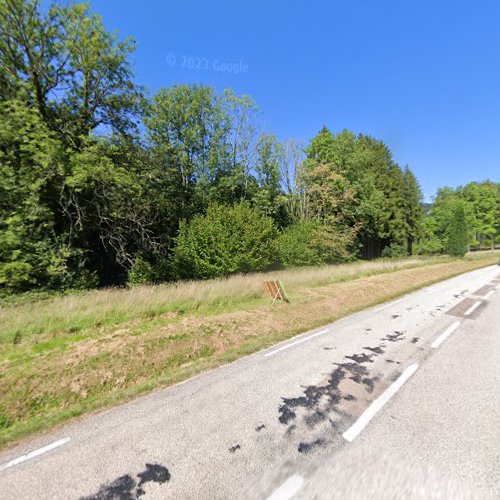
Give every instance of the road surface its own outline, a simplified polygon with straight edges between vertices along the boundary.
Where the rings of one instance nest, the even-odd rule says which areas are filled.
[[[336,322],[177,385],[67,425],[0,453],[0,493],[5,499],[262,498],[500,498],[500,288],[500,267],[492,266],[456,277]]]

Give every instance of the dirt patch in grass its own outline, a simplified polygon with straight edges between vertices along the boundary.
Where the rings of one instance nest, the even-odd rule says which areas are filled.
[[[402,270],[314,287],[298,284],[290,290],[293,300],[291,304],[280,303],[273,307],[263,298],[260,305],[204,317],[197,314],[187,316],[177,312],[169,312],[145,319],[134,319],[117,324],[86,328],[76,335],[67,331],[40,333],[16,344],[4,345],[0,353],[0,445],[39,429],[47,428],[70,417],[127,399],[139,393],[184,379],[203,370],[237,358],[312,328],[323,325],[355,311],[451,276],[494,263],[493,257],[489,259],[455,261]]]

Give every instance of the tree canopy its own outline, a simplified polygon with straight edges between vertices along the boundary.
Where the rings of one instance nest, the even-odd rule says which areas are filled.
[[[266,269],[273,266],[318,265],[355,259],[410,254],[414,251],[434,253],[451,251],[458,234],[465,228],[469,248],[493,246],[500,233],[500,184],[488,181],[440,190],[428,214],[424,215],[421,190],[412,170],[396,162],[388,146],[376,138],[346,130],[334,132],[324,126],[310,141],[282,139],[262,125],[261,111],[251,97],[201,84],[179,84],[163,88],[151,96],[135,80],[131,59],[135,46],[133,39],[122,39],[106,30],[100,17],[85,3],[43,5],[37,0],[0,0],[0,294],[42,289],[64,289],[189,278],[201,278]]]

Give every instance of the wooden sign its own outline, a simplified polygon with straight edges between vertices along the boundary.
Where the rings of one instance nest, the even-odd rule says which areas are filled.
[[[263,282],[263,287],[268,293],[273,300],[271,304],[274,304],[276,300],[280,300],[284,301],[288,303],[289,300],[285,292],[282,284],[280,280],[270,281]]]

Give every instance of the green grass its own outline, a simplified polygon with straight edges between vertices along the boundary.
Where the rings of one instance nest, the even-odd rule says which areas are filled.
[[[409,291],[456,274],[496,262],[497,257],[487,254],[476,254],[463,260],[445,257],[413,258],[391,261],[360,262],[346,265],[301,269],[234,277],[223,280],[95,291],[71,295],[45,297],[40,301],[3,305],[0,312],[0,446],[24,436],[51,427],[79,415],[125,401],[150,390],[180,381],[203,371],[234,360],[302,332],[329,322],[360,309],[398,296]],[[291,304],[277,304],[273,309],[261,289],[262,280],[281,278],[291,299]],[[338,306],[334,297],[348,293],[353,297],[348,306]],[[358,299],[359,291],[371,285],[373,292]],[[311,314],[311,305],[325,305]]]

